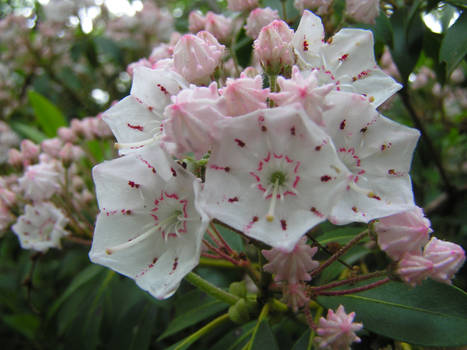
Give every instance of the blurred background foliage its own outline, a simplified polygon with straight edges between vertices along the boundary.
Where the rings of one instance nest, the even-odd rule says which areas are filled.
[[[126,70],[129,64],[149,55],[158,43],[168,41],[173,27],[182,33],[187,31],[189,11],[196,9],[226,13],[226,1],[157,1],[148,19],[143,16],[142,1],[109,1],[77,1],[68,16],[61,14],[53,23],[45,17],[45,1],[21,0],[0,0],[0,118],[5,121],[23,138],[29,138],[37,142],[52,136],[56,129],[48,130],[50,110],[56,107],[56,116],[51,123],[68,123],[71,119],[96,115],[129,93],[131,78]],[[423,134],[416,151],[411,175],[417,204],[425,209],[437,236],[467,247],[467,110],[466,54],[467,50],[467,8],[464,0],[387,0],[374,25],[356,23],[344,15],[345,0],[335,0],[332,11],[323,18],[329,37],[344,26],[364,27],[373,31],[375,38],[375,54],[381,65],[403,84],[404,88],[381,108],[382,113],[394,120],[421,130]],[[135,286],[134,282],[100,266],[90,264],[87,255],[89,248],[66,243],[62,250],[51,250],[45,255],[21,250],[14,235],[8,232],[0,242],[0,337],[3,349],[167,349],[228,307],[183,283],[175,296],[165,301],[157,301]],[[239,326],[229,323],[193,344],[192,349],[242,349],[255,323]],[[270,331],[276,336],[269,348],[304,349],[300,336],[308,329],[303,322],[291,315],[263,331],[266,338]],[[201,267],[196,272],[224,289],[243,276],[238,270]],[[348,253],[348,262],[362,266],[379,263],[386,258],[367,249]],[[375,349],[402,346],[390,339],[366,332],[358,349]],[[243,66],[250,60],[252,41],[240,30],[234,47]],[[112,156],[111,143],[94,145],[94,161],[99,162]],[[296,29],[300,17],[291,0],[286,1],[287,21]],[[467,286],[465,266],[453,283],[465,290]],[[280,0],[264,0],[261,5],[284,11]],[[240,247],[244,243],[232,234],[229,242]],[[332,225],[323,225],[321,232],[329,231]],[[396,66],[387,58],[390,53]]]

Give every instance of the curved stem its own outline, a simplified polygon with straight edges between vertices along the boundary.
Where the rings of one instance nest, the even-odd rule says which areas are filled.
[[[311,272],[310,275],[311,277],[315,276],[335,261],[341,256],[344,254],[368,234],[368,230],[366,230],[360,233],[350,241],[343,247],[341,248],[333,255],[316,269]]]
[[[380,280],[364,286],[351,289],[334,291],[325,291],[317,293],[316,292],[317,295],[328,296],[337,296],[351,294],[357,293],[371,289],[375,288],[386,283],[390,282],[392,280],[388,277],[385,278]]]
[[[193,272],[191,272],[184,278],[190,283],[199,289],[205,292],[216,299],[224,302],[233,306],[239,299],[238,297],[223,290],[212,284]]]
[[[215,319],[197,331],[186,338],[179,344],[176,346],[175,350],[179,350],[182,349],[186,346],[191,344],[196,341],[203,336],[219,326],[229,319],[229,317],[228,313],[225,314],[220,316]]]
[[[338,281],[323,285],[315,287],[310,287],[309,289],[311,293],[318,292],[322,290],[330,289],[339,286],[347,284],[355,283],[357,282],[382,276],[386,274],[386,271],[378,271],[376,272],[371,273],[364,275],[355,277],[344,280]]]

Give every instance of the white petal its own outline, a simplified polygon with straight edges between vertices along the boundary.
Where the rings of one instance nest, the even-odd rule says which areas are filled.
[[[322,63],[321,58],[321,50],[324,44],[324,29],[321,18],[309,11],[304,11],[298,27],[294,35],[292,42],[297,55],[305,65],[308,64],[314,67],[320,67]]]

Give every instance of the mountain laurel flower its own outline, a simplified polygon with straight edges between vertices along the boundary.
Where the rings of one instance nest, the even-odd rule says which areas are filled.
[[[247,35],[253,39],[257,39],[258,36],[262,28],[275,20],[279,20],[280,18],[277,10],[274,10],[268,7],[264,8],[257,8],[251,11],[246,21],[246,25],[244,27]]]
[[[37,164],[28,166],[25,171],[23,176],[18,181],[20,187],[23,192],[25,197],[32,200],[37,201],[45,200],[50,198],[55,194],[61,191],[61,185],[63,182],[63,170],[60,163],[52,159],[50,162],[43,161]]]
[[[310,299],[306,292],[306,286],[302,283],[297,283],[295,284],[288,284],[284,289],[284,296],[286,297],[287,303],[292,309],[295,312],[300,308],[304,307],[310,300]]]
[[[198,33],[200,31],[205,29],[206,21],[206,17],[198,10],[195,10],[191,11],[188,18],[189,24],[189,31],[194,34]]]
[[[354,342],[360,342],[361,340],[355,333],[362,329],[363,325],[360,323],[353,322],[355,316],[355,312],[351,312],[350,314],[346,314],[344,307],[340,305],[335,313],[333,310],[329,309],[326,318],[321,317],[316,332],[318,336],[315,339],[319,349],[342,350],[351,349],[350,345]]]
[[[295,0],[294,5],[301,13],[306,9],[316,10],[316,13],[320,15],[326,14],[332,2],[331,0]]]
[[[324,29],[321,19],[310,11],[304,11],[298,27],[294,35],[293,44],[299,66],[304,70],[315,70],[319,72],[321,84],[333,83],[336,90],[340,90],[362,94],[373,104],[377,107],[399,90],[402,86],[387,75],[377,66],[374,55],[374,45],[372,32],[368,30],[349,28],[342,29],[326,42],[324,40]]]
[[[202,31],[195,35],[187,34],[181,37],[174,48],[173,62],[175,71],[184,77],[189,82],[197,84],[209,83],[210,77],[221,62],[222,57],[224,53],[225,46],[221,45],[213,35],[206,31]]]
[[[328,108],[325,101],[325,97],[333,88],[333,84],[328,84],[323,86],[319,86],[317,75],[317,72],[300,72],[297,66],[294,66],[292,70],[292,79],[287,79],[281,76],[277,77],[277,82],[280,88],[280,92],[271,94],[270,98],[279,106],[296,103],[300,103],[304,108],[311,119],[319,125],[323,125],[322,116],[322,111]]]
[[[173,98],[173,103],[166,108],[164,114],[167,119],[163,122],[164,128],[161,140],[161,146],[169,153],[173,155],[181,156],[186,153],[193,152],[197,158],[200,158],[211,149],[217,134],[217,128],[216,123],[224,117],[217,105],[220,99],[216,83],[212,82],[209,87],[198,87],[194,85],[187,89],[182,90],[178,95]]]
[[[262,78],[259,74],[255,78],[250,78],[245,75],[241,75],[240,78],[235,79],[227,78],[226,86],[222,90],[222,98],[219,105],[226,115],[231,116],[236,116],[249,113],[259,109],[263,109],[267,107],[266,101],[269,95],[269,89],[262,89]]]
[[[458,271],[465,261],[465,253],[461,246],[451,242],[439,240],[435,236],[425,245],[423,256],[433,262],[433,269],[430,275],[431,278],[445,283],[450,283],[451,280],[456,272]]]
[[[370,24],[375,24],[375,19],[378,15],[379,11],[379,0],[346,0],[346,14],[358,22]]]
[[[397,269],[396,271],[400,278],[406,283],[412,286],[418,285],[424,280],[432,275],[434,265],[431,260],[421,255],[409,253],[405,253],[402,257],[398,263]]]
[[[167,298],[173,294],[182,280],[198,263],[201,251],[201,242],[209,222],[207,215],[200,209],[198,197],[201,185],[197,179],[180,166],[157,145],[151,145],[140,151],[94,166],[93,175],[100,212],[97,219],[93,241],[89,256],[92,262],[103,265],[135,280],[137,285],[159,299]]]
[[[38,158],[40,151],[40,147],[31,141],[27,139],[21,141],[20,148],[23,158],[23,160],[29,164],[36,162]]]
[[[130,95],[126,97],[113,106],[103,114],[103,119],[109,126],[117,140],[116,146],[119,150],[120,154],[125,154],[137,151],[155,142],[160,137],[161,131],[161,123],[164,118],[163,112],[166,106],[171,103],[171,97],[177,94],[182,88],[187,87],[188,83],[178,73],[157,69],[154,70],[143,67],[138,67],[134,73]]]
[[[331,222],[339,225],[355,222],[364,222],[398,213],[415,207],[409,171],[414,150],[420,134],[418,130],[404,126],[380,115],[373,105],[359,94],[334,91],[325,96],[330,107],[323,111],[322,119],[324,124],[322,128],[331,139],[340,160],[345,166],[345,171],[348,175],[346,184],[335,198],[331,213],[328,217]],[[328,173],[328,178],[332,179],[337,173],[342,174],[344,170],[336,165],[334,171]]]
[[[30,249],[42,252],[46,252],[50,248],[61,248],[60,241],[62,237],[69,234],[65,229],[68,220],[60,210],[51,203],[47,202],[42,202],[25,206],[24,214],[19,217],[17,221],[12,227],[13,232],[17,235],[22,249]]]
[[[226,42],[230,39],[232,32],[233,28],[231,19],[222,15],[216,14],[210,11],[207,11],[205,19],[205,27],[204,29],[210,33],[221,42]]]
[[[60,138],[56,137],[48,139],[47,139],[41,142],[41,150],[46,154],[54,158],[58,158],[60,150],[62,149],[63,145],[63,143]]]
[[[268,263],[264,265],[264,270],[274,274],[274,280],[277,282],[286,282],[289,284],[296,284],[303,281],[307,281],[311,280],[311,276],[308,273],[319,266],[319,262],[312,259],[317,251],[317,247],[310,247],[307,243],[306,237],[302,237],[295,246],[292,251],[289,252],[279,248],[274,248],[270,250],[262,250],[262,254],[266,257]]]
[[[258,0],[229,0],[227,1],[228,5],[228,9],[232,11],[244,11],[252,9],[258,6]]]
[[[254,51],[264,69],[267,74],[277,75],[292,67],[295,62],[295,59],[292,46],[292,41],[294,34],[293,30],[283,20],[275,20],[263,28],[262,28],[258,37],[254,42]]]
[[[389,255],[395,261],[399,260],[406,252],[410,252],[414,254],[421,254],[422,248],[428,241],[429,235],[432,231],[430,221],[425,217],[421,208],[417,207],[411,210],[381,218],[374,224],[374,229],[377,234],[377,240],[379,247]]]
[[[285,251],[292,251],[299,240],[310,228],[325,220],[330,210],[330,204],[345,185],[349,173],[339,159],[329,137],[312,121],[308,117],[300,104],[261,110],[242,116],[225,119],[218,123],[219,129],[219,137],[212,150],[206,170],[206,178],[203,194],[203,204],[210,215],[243,232],[248,236]],[[335,168],[343,169],[339,173],[331,174]]]

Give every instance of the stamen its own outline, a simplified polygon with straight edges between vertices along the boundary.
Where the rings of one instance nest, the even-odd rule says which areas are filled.
[[[160,135],[158,134],[157,134],[153,136],[154,137],[142,141],[130,143],[115,143],[115,148],[118,149],[125,149],[140,148],[144,146],[148,145],[157,141],[158,140]]]
[[[172,224],[174,219],[177,219],[181,212],[177,211],[174,214],[161,221],[161,222],[144,233],[140,235],[135,238],[123,243],[107,249],[105,251],[108,256],[118,251],[125,250],[123,249],[129,248],[151,236],[153,234],[159,230],[164,228]],[[178,229],[176,231],[177,235],[179,234]],[[165,235],[165,240],[167,240],[167,235]],[[176,224],[179,224],[178,220]]]
[[[268,212],[266,216],[266,220],[270,222],[274,221],[274,214],[277,196],[277,194],[279,186],[279,179],[275,179],[277,180],[274,183],[273,192],[272,194],[270,206]]]

